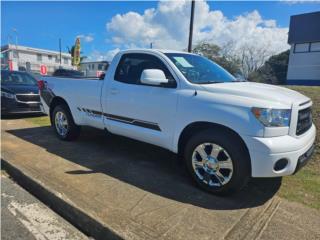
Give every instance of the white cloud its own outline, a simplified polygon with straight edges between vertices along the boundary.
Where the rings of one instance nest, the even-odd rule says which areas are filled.
[[[105,59],[111,61],[113,58],[120,50],[119,48],[114,48],[116,49],[110,50],[108,51],[105,56]]]
[[[280,0],[280,2],[291,5],[295,4],[299,4],[312,3],[316,3],[320,4],[320,1],[318,0]]]
[[[108,60],[106,61],[111,61],[113,58],[120,50],[119,48],[115,48],[115,49],[110,50],[106,52],[99,51],[97,50],[93,50],[90,54],[85,60],[86,62],[95,61],[103,61]]]
[[[160,1],[156,8],[146,9],[143,14],[132,12],[128,12],[122,15],[118,14],[113,17],[106,25],[107,30],[112,36],[111,40],[114,45],[120,48],[137,47],[149,47],[152,41],[154,48],[164,48],[181,50],[187,48],[189,26],[190,6],[190,1]],[[208,41],[222,46],[230,42],[234,43],[235,50],[240,49],[242,46],[268,49],[270,55],[288,49],[287,38],[288,28],[284,28],[278,27],[275,19],[263,19],[257,10],[240,15],[234,18],[227,18],[220,10],[210,10],[208,4],[204,1],[196,1],[194,27],[194,43],[202,41]]]
[[[85,42],[92,42],[94,39],[93,34],[87,34],[89,35],[81,34],[77,36],[77,37],[81,39]]]

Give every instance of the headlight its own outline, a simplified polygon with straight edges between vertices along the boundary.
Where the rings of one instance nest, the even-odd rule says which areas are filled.
[[[10,93],[1,91],[1,97],[3,97],[13,99],[15,98],[15,95]]]
[[[289,126],[290,122],[291,114],[291,109],[276,109],[258,108],[254,107],[253,109],[252,107],[252,112],[254,115],[264,126],[269,127],[284,127]]]

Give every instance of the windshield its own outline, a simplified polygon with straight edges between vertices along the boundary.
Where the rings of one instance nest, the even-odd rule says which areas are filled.
[[[236,81],[235,77],[234,77],[224,69],[218,65],[208,59],[198,55],[179,53],[166,53],[165,55],[170,59],[181,72],[187,80],[193,83],[200,84],[205,84],[225,82],[232,82]]]
[[[21,85],[37,85],[37,81],[30,75],[28,73],[22,72],[3,71],[1,71],[1,84],[6,85],[6,84]]]

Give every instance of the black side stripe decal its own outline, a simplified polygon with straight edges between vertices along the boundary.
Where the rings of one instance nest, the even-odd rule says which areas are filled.
[[[78,108],[79,111],[84,111],[82,112],[90,113],[98,115],[102,115],[106,117],[107,119],[120,122],[137,126],[154,130],[158,131],[162,131],[161,130],[158,124],[141,120],[131,118],[115,115],[104,113],[103,113],[99,111],[82,108],[83,109]]]

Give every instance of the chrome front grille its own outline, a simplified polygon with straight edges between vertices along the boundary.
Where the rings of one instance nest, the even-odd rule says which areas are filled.
[[[16,94],[16,97],[17,101],[25,103],[31,103],[40,102],[40,98],[39,94]]]
[[[299,110],[298,115],[297,126],[296,131],[296,135],[301,135],[310,129],[312,125],[312,111],[311,107],[305,109]]]

